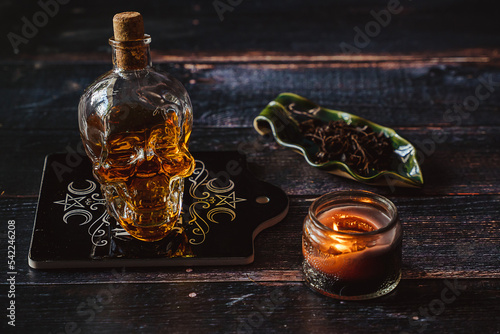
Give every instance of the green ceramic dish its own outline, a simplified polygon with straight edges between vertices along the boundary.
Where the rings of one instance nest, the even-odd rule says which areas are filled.
[[[411,187],[419,187],[423,185],[423,179],[419,165],[416,158],[416,150],[409,142],[397,134],[394,130],[345,112],[327,109],[320,106],[300,96],[290,93],[282,93],[274,100],[270,102],[254,121],[254,127],[262,136],[271,132],[280,145],[291,148],[302,154],[310,165],[321,169],[333,174],[349,178],[366,184]],[[394,151],[390,170],[373,171],[367,176],[358,175],[344,163],[339,161],[330,161],[318,164],[314,162],[314,157],[319,148],[315,143],[303,136],[298,127],[299,123],[312,117],[322,121],[341,120],[356,126],[369,126],[376,133],[382,133],[391,140]]]

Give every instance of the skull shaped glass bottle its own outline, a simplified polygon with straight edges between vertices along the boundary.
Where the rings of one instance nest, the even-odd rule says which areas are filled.
[[[188,150],[188,143],[192,127],[192,106],[188,95],[182,84],[168,74],[155,71],[152,67],[149,50],[150,36],[144,34],[142,15],[135,12],[117,13],[113,19],[114,36],[108,40],[113,50],[113,69],[99,78],[86,89],[79,103],[79,128],[86,152],[92,162],[94,175],[99,182],[106,201],[108,213],[116,219],[126,231],[136,238],[145,241],[154,241],[164,238],[176,224],[181,211],[183,191],[183,179],[193,173],[194,161]]]

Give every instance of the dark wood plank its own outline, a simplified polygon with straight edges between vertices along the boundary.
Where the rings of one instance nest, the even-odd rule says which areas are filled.
[[[20,53],[16,57],[9,42],[5,39],[0,55],[14,59],[36,55],[52,55],[64,52],[75,54],[107,53],[107,40],[112,34],[111,18],[117,12],[134,9],[144,14],[147,32],[153,36],[154,48],[162,53],[208,51],[218,50],[227,51],[249,51],[264,50],[277,52],[286,51],[333,54],[344,52],[340,45],[343,41],[355,46],[356,26],[363,31],[369,22],[376,22],[370,11],[378,12],[387,8],[389,2],[385,0],[376,0],[356,2],[346,1],[326,2],[319,0],[305,2],[297,0],[284,4],[267,1],[242,1],[233,10],[224,12],[224,22],[220,20],[212,1],[163,1],[152,4],[128,0],[109,6],[103,6],[100,1],[73,1],[60,7],[58,11],[27,44],[19,45]],[[496,7],[492,1],[426,1],[413,2],[402,1],[397,14],[393,14],[385,27],[379,27],[365,45],[357,43],[362,53],[396,53],[445,51],[453,53],[458,50],[477,49],[498,49],[500,38],[494,33],[497,29]],[[6,3],[1,10],[8,14],[2,22],[4,36],[9,32],[21,34],[23,16],[30,18],[40,9],[36,2],[25,0]]]
[[[273,139],[260,137],[253,128],[213,128],[195,127],[192,137],[191,151],[209,151],[238,150],[247,156],[251,169],[257,177],[279,186],[289,195],[316,195],[325,193],[335,189],[365,189],[390,195],[395,191],[397,195],[414,196],[468,194],[499,194],[500,164],[500,131],[498,127],[396,128],[399,133],[413,143],[420,152],[418,156],[422,166],[425,184],[422,189],[411,189],[369,186],[326,173],[309,166],[301,156],[290,150],[278,146]],[[6,130],[0,131],[0,151],[9,153],[7,159],[0,160],[0,171],[4,177],[0,178],[0,189],[4,196],[37,196],[38,192],[45,155],[56,152],[75,152],[81,145],[78,129],[64,131]],[[433,138],[440,140],[432,146]]]
[[[288,91],[302,95],[326,107],[349,112],[390,127],[500,125],[500,67],[484,68],[476,64],[459,66],[428,65],[416,66],[403,64],[395,68],[385,68],[373,62],[363,67],[352,67],[348,62],[340,65],[324,64],[318,67],[298,63],[277,67],[273,65],[216,64],[212,65],[178,64],[159,66],[182,80],[191,96],[194,108],[195,126],[240,127],[251,127],[253,119],[263,108],[281,92]],[[82,64],[41,64],[18,65],[6,64],[1,65],[4,73],[0,78],[0,97],[3,102],[0,108],[1,129],[77,129],[77,112],[78,102],[84,88],[99,76],[110,69],[110,65]],[[477,88],[480,94],[490,95],[479,101],[475,96]],[[491,93],[481,86],[483,82],[489,82]],[[462,111],[454,111],[454,104],[461,105]],[[463,103],[471,103],[468,111],[463,108]]]
[[[74,284],[55,286],[35,286],[18,285],[16,325],[31,333],[64,333],[66,325],[74,331],[80,329],[82,333],[115,333],[120,332],[167,333],[272,333],[276,332],[297,333],[418,333],[422,332],[463,333],[495,333],[498,329],[498,298],[500,294],[500,280],[403,280],[395,292],[379,299],[363,302],[340,302],[315,293],[300,283],[215,283],[193,282],[142,284],[138,283]]]
[[[434,1],[402,2],[403,10],[356,55],[343,53],[340,42],[354,44],[355,27],[364,28],[373,18],[370,12],[386,9],[388,0],[337,1],[333,4],[319,0],[282,2],[242,1],[220,21],[211,1],[186,0],[139,3],[126,0],[108,7],[98,0],[75,1],[60,6],[57,14],[15,55],[6,37],[0,52],[0,150],[6,154],[0,161],[0,217],[4,224],[10,219],[16,220],[16,298],[18,330],[34,333],[88,332],[271,333],[275,332],[346,333],[500,333],[499,215],[500,143],[500,70],[498,21],[495,3],[487,1]],[[290,213],[282,222],[257,236],[255,262],[248,266],[37,271],[29,268],[26,261],[31,234],[44,155],[78,147],[77,104],[84,87],[110,68],[110,49],[106,41],[111,35],[111,16],[116,12],[132,9],[141,11],[146,19],[146,29],[153,37],[153,60],[162,68],[176,75],[186,86],[194,103],[195,125],[191,150],[239,150],[247,154],[251,169],[259,177],[284,189],[291,198]],[[340,189],[368,189],[388,196],[398,207],[404,228],[403,279],[397,290],[384,298],[365,302],[338,302],[312,292],[302,284],[300,242],[302,222],[313,199],[320,194]],[[424,189],[396,189],[371,187],[323,173],[308,166],[301,157],[254,133],[252,120],[266,104],[282,91],[294,91],[328,107],[347,111],[394,128],[419,148],[425,181]],[[29,18],[40,9],[38,1],[21,0],[0,5],[5,18],[0,21],[1,32],[21,32],[23,15]],[[490,81],[490,94],[467,114],[447,111],[456,104],[460,106],[486,90],[480,83]],[[0,249],[7,249],[6,229],[0,232]],[[1,332],[12,329],[3,320]],[[0,288],[7,292],[8,282],[2,281]],[[0,269],[7,273],[6,262],[1,262]]]
[[[417,197],[390,197],[398,208],[404,231],[403,264],[403,277],[408,279],[421,278],[500,278],[498,267],[500,255],[500,223],[498,219],[498,206],[500,195],[482,195],[481,196]],[[193,281],[205,282],[224,281],[302,281],[301,269],[301,235],[303,220],[311,203],[314,198],[292,196],[289,215],[277,225],[261,233],[256,239],[256,251],[254,264],[244,266],[210,267],[198,267],[190,271],[185,268],[149,268],[141,269],[127,268],[122,280],[128,282],[139,281],[143,283]],[[14,219],[16,223],[16,238],[18,281],[24,283],[60,284],[67,282],[106,282],[113,279],[107,270],[81,270],[61,271],[54,270],[44,271],[28,269],[27,256],[31,236],[36,205],[35,199],[0,199],[0,216],[4,219]],[[6,248],[7,240],[5,230],[0,240],[0,247]]]

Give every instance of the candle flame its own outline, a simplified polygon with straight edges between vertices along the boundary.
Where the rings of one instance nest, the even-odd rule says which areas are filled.
[[[338,231],[338,228],[336,223],[334,223],[333,226],[334,231]]]
[[[350,253],[351,251],[350,247],[346,245],[342,244],[335,244],[334,246],[337,250],[338,251],[343,254],[344,253]]]

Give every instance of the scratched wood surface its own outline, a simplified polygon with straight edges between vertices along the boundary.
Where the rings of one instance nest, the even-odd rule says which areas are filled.
[[[106,6],[99,0],[72,0],[68,4],[59,6],[57,13],[28,43],[19,45],[19,57],[44,57],[49,60],[62,59],[70,55],[76,59],[90,59],[108,51],[106,41],[113,34],[109,19],[117,12],[131,10],[140,11],[146,19],[145,27],[155,40],[155,52],[162,54],[177,54],[188,55],[200,52],[209,57],[245,53],[249,58],[254,52],[270,54],[277,53],[308,55],[335,55],[343,52],[340,46],[342,42],[354,46],[355,27],[365,30],[366,24],[375,19],[371,11],[378,13],[388,8],[389,0],[364,0],[353,3],[348,0],[340,0],[333,3],[316,0],[307,1],[293,0],[284,3],[276,1],[256,0],[232,1],[240,4],[224,12],[221,20],[211,1],[187,0],[181,2],[167,1],[151,3],[126,0]],[[450,57],[471,55],[480,56],[494,55],[500,40],[498,33],[496,2],[484,0],[473,1],[425,0],[416,2],[401,0],[385,27],[381,26],[378,36],[370,37],[366,47],[361,39],[358,45],[361,55],[374,53],[386,56],[420,54],[426,58],[441,54]],[[5,2],[2,9],[2,31],[20,34],[22,30],[22,16],[30,18],[41,9],[37,2],[26,0]],[[13,49],[8,40],[4,38],[5,48],[0,49],[0,54],[12,56]]]
[[[401,1],[402,10],[356,54],[341,51],[341,42],[354,45],[355,27],[363,28],[374,18],[369,12],[387,10],[388,1],[299,1],[279,2],[243,0],[220,19],[211,1],[163,1],[154,3],[122,1],[118,4],[75,0],[59,6],[56,14],[15,54],[7,37],[0,48],[0,151],[5,153],[0,163],[0,250],[7,254],[7,220],[16,220],[16,328],[9,326],[2,313],[1,333],[326,333],[500,333],[500,37],[494,1]],[[281,187],[290,197],[290,212],[283,221],[257,236],[255,262],[246,266],[177,268],[118,268],[114,270],[30,270],[27,257],[45,154],[78,150],[77,103],[83,89],[111,66],[108,39],[111,35],[111,16],[116,12],[131,9],[141,11],[146,19],[146,31],[152,35],[153,62],[181,79],[191,95],[196,116],[190,149],[200,151],[238,150],[247,155],[250,169],[257,177]],[[339,302],[314,293],[302,284],[300,238],[302,221],[312,200],[321,194],[340,189],[365,189],[385,195],[397,205],[404,229],[403,279],[395,293],[368,302]],[[282,91],[295,92],[328,107],[350,112],[390,127],[417,145],[425,181],[423,189],[395,189],[367,186],[310,168],[298,154],[277,145],[271,138],[259,137],[252,127],[252,120],[269,101]],[[30,19],[41,7],[34,1],[0,2],[2,34],[22,33],[22,16]],[[7,258],[1,261],[0,297],[3,311],[8,303]],[[468,105],[479,94],[484,94],[478,105]]]

